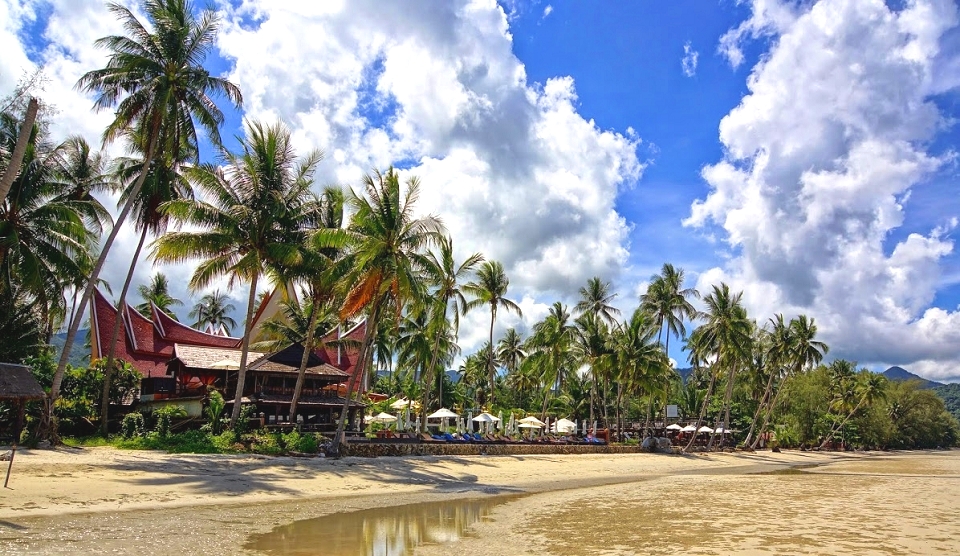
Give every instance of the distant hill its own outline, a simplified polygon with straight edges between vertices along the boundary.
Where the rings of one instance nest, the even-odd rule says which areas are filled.
[[[943,384],[925,379],[898,366],[892,366],[882,373],[883,376],[892,381],[920,380],[923,389],[928,389],[943,386]]]
[[[68,362],[75,367],[85,367],[89,366],[90,360],[89,333],[89,329],[78,330],[77,337],[72,347]],[[53,335],[50,344],[55,348],[55,357],[59,359],[61,351],[66,342],[66,332]]]
[[[692,376],[694,369],[692,368],[679,368],[675,369],[682,379],[683,383],[686,383],[688,379]]]

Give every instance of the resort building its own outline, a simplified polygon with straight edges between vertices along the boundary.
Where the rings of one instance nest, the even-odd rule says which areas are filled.
[[[93,359],[106,357],[108,343],[117,319],[122,319],[113,356],[129,363],[142,374],[141,402],[150,405],[183,404],[190,414],[199,412],[199,403],[210,389],[217,389],[230,404],[235,394],[241,355],[241,338],[200,331],[178,322],[152,305],[151,318],[145,317],[127,303],[121,312],[97,289],[92,306],[91,354]],[[319,348],[309,355],[305,384],[298,405],[298,414],[305,423],[329,424],[338,416],[343,404],[346,384],[354,372],[363,372],[356,363],[357,348],[365,332],[365,321],[347,330],[335,329],[318,341]],[[282,420],[288,413],[304,348],[299,343],[273,353],[249,351],[243,399],[256,406],[256,413],[269,422]],[[274,291],[265,298],[255,314],[252,338],[258,340],[262,324],[278,313],[280,296]],[[354,390],[363,394],[367,377],[358,376]],[[351,422],[356,411],[364,407],[359,402],[351,402]]]

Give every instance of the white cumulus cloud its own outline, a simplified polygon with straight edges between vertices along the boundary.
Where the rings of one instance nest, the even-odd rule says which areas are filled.
[[[900,364],[934,378],[960,377],[960,312],[931,307],[940,281],[940,261],[955,249],[949,232],[956,224],[955,215],[944,215],[942,225],[908,234],[894,243],[890,234],[903,225],[911,189],[931,186],[928,179],[954,160],[954,152],[934,151],[930,145],[939,132],[950,127],[930,97],[943,82],[939,72],[956,64],[957,51],[947,55],[939,49],[942,36],[958,24],[957,5],[949,0],[915,0],[897,12],[881,0],[823,0],[811,6],[773,0],[755,0],[751,18],[723,36],[720,47],[734,66],[742,62],[741,43],[749,37],[768,36],[772,46],[753,68],[747,81],[749,93],[720,123],[720,138],[726,153],[724,159],[703,168],[702,176],[711,189],[706,198],[695,202],[685,224],[696,227],[720,226],[737,255],[726,265],[700,274],[701,287],[724,280],[741,289],[755,316],[764,320],[774,312],[805,313],[816,318],[823,336],[834,347],[832,354],[868,364]]]

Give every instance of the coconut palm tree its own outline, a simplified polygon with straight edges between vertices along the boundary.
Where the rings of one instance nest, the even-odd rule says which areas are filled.
[[[579,368],[580,362],[576,331],[566,307],[556,301],[551,307],[547,316],[534,326],[532,335],[527,344],[529,354],[524,364],[540,369],[544,391],[543,398],[542,418],[545,416],[551,393],[561,391],[566,380]]]
[[[201,65],[207,54],[214,45],[218,28],[218,18],[212,10],[205,10],[196,15],[191,3],[186,0],[145,0],[142,7],[147,19],[146,25],[129,9],[118,4],[108,4],[108,9],[121,23],[127,35],[102,37],[94,44],[111,52],[106,67],[85,73],[76,84],[81,91],[96,94],[95,110],[113,109],[115,116],[102,135],[106,144],[136,128],[146,137],[142,171],[128,191],[127,199],[90,273],[88,282],[69,330],[50,392],[50,403],[57,398],[65,369],[86,305],[91,298],[107,255],[149,174],[149,166],[164,145],[178,149],[183,142],[189,143],[195,153],[199,152],[195,120],[204,130],[207,138],[215,145],[221,145],[219,128],[225,118],[211,95],[224,97],[238,109],[243,99],[239,89],[226,79],[213,76]],[[48,425],[52,437],[56,437],[55,422]]]
[[[506,297],[509,284],[509,280],[505,274],[502,264],[496,261],[485,261],[477,271],[477,280],[464,285],[464,291],[475,297],[466,306],[466,312],[485,305],[489,306],[491,314],[488,345],[493,346],[493,331],[498,309],[502,308],[507,311],[511,311],[522,317],[521,307]],[[494,400],[495,377],[494,350],[490,349],[488,355],[488,384],[490,396],[489,404],[492,408]]]
[[[174,220],[200,227],[199,231],[167,233],[153,244],[155,261],[177,263],[193,259],[202,259],[188,285],[195,290],[205,288],[217,279],[228,275],[231,288],[235,282],[249,282],[250,286],[241,349],[241,356],[231,421],[235,424],[239,416],[243,393],[258,282],[266,267],[294,266],[302,260],[302,251],[297,247],[304,241],[307,231],[318,225],[320,212],[319,202],[310,189],[313,174],[321,156],[315,151],[298,161],[292,145],[290,133],[281,123],[266,125],[259,122],[246,122],[241,154],[224,153],[225,167],[205,165],[191,172],[195,185],[204,191],[210,200],[182,199],[168,202],[162,207]]]
[[[235,306],[229,302],[227,295],[219,290],[203,295],[188,315],[191,318],[196,319],[192,326],[201,330],[206,324],[214,331],[222,327],[228,334],[236,325],[236,321],[228,315],[235,310]]]
[[[682,287],[685,278],[683,269],[676,269],[672,264],[664,263],[660,274],[651,277],[651,284],[647,291],[641,297],[641,307],[655,317],[659,325],[658,342],[661,338],[661,333],[665,332],[664,351],[669,358],[669,343],[671,336],[686,337],[686,331],[683,320],[691,321],[697,318],[698,312],[690,302],[688,298],[700,298],[699,292],[695,289]],[[666,404],[664,404],[664,423],[666,419]],[[665,392],[669,390],[668,384]]]
[[[752,324],[747,317],[746,311],[741,304],[742,292],[732,294],[727,284],[721,282],[720,286],[713,286],[712,292],[704,299],[707,309],[702,315],[706,322],[701,327],[703,331],[703,339],[715,355],[718,371],[725,371],[727,375],[727,385],[721,413],[723,417],[722,425],[724,430],[728,430],[729,426],[731,403],[737,372],[743,361],[751,355]],[[711,437],[708,447],[712,447],[715,435]]]
[[[887,379],[881,374],[874,373],[863,369],[856,377],[854,381],[854,390],[857,396],[858,400],[856,404],[839,423],[832,427],[830,431],[821,444],[820,449],[825,448],[837,433],[841,431],[849,419],[852,417],[863,407],[869,406],[878,401],[886,398]]]
[[[804,369],[809,369],[819,364],[829,351],[829,346],[825,343],[815,339],[818,330],[814,319],[809,318],[805,315],[800,315],[796,318],[791,320],[787,329],[780,332],[781,338],[775,337],[774,341],[777,346],[774,356],[782,368],[786,369],[786,374],[798,374]],[[764,417],[756,438],[749,442],[749,436],[746,443],[752,448],[756,448],[762,435],[766,431],[771,415],[779,400],[782,389],[778,388],[772,395],[768,394]],[[779,326],[783,326],[781,317]]]
[[[580,352],[585,363],[589,366],[591,375],[590,386],[590,409],[589,416],[591,423],[595,417],[595,405],[598,400],[598,386],[602,380],[607,378],[609,369],[605,367],[605,357],[610,353],[609,342],[610,329],[607,324],[593,313],[584,313],[576,319],[577,332],[576,336]]]
[[[21,170],[12,183],[8,195],[0,204],[0,294],[11,295],[15,290],[21,299],[30,298],[33,306],[38,310],[47,330],[52,331],[53,315],[65,313],[64,287],[82,280],[91,266],[91,252],[95,244],[95,232],[85,225],[85,219],[92,213],[91,202],[85,199],[73,200],[70,185],[61,181],[57,171],[60,162],[36,126],[25,151]],[[16,127],[16,119],[7,113],[0,116],[0,141],[7,150],[13,138],[10,131]]]
[[[524,345],[524,340],[514,327],[510,327],[504,334],[497,345],[496,357],[507,370],[509,373],[515,371],[526,357],[526,353]]]
[[[590,314],[602,320],[608,325],[613,324],[620,315],[620,311],[609,304],[617,297],[615,293],[610,293],[610,282],[604,282],[598,277],[594,277],[589,279],[586,286],[579,289],[580,299],[574,308],[579,315]]]
[[[149,285],[142,285],[138,286],[138,292],[144,302],[136,306],[137,312],[149,318],[151,314],[151,305],[155,306],[161,311],[177,321],[175,313],[169,307],[184,305],[182,301],[171,296],[169,292],[169,285],[166,276],[162,273],[158,271],[153,277]]]
[[[618,430],[622,431],[622,403],[624,390],[639,395],[652,393],[657,380],[663,373],[662,368],[667,364],[658,344],[653,340],[656,324],[648,313],[641,309],[636,309],[629,321],[616,327],[610,336],[609,342],[610,352],[610,363],[617,380],[617,400],[616,405]]]
[[[358,354],[356,368],[348,382],[347,393],[354,392],[356,382],[371,358],[370,349],[381,320],[390,314],[399,315],[409,301],[424,298],[425,282],[422,278],[422,271],[428,264],[424,251],[438,243],[443,232],[442,224],[438,218],[431,216],[417,218],[414,214],[415,204],[419,196],[419,181],[414,176],[406,181],[406,192],[401,193],[400,179],[396,170],[391,168],[383,174],[378,171],[364,178],[364,195],[351,191],[347,201],[353,216],[346,230],[321,230],[317,232],[318,245],[346,247],[349,272],[345,277],[348,292],[340,314],[341,320],[366,313],[367,326]],[[333,455],[338,455],[350,402],[348,394],[343,405],[332,451]]]
[[[480,253],[475,253],[469,256],[459,265],[455,263],[452,239],[444,235],[438,240],[437,249],[429,251],[426,258],[425,275],[434,288],[430,297],[432,301],[431,320],[431,333],[434,337],[433,355],[429,364],[425,370],[422,406],[422,421],[425,427],[430,393],[430,389],[441,353],[441,339],[448,339],[452,332],[454,343],[459,331],[460,316],[466,309],[467,303],[462,284],[467,277],[473,274],[476,268],[484,259]],[[452,330],[447,318],[448,309],[452,309]],[[443,383],[441,379],[439,383],[441,389]]]

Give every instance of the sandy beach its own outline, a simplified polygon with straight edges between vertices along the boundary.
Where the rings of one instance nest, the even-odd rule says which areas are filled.
[[[233,455],[177,455],[106,448],[24,450],[17,454],[9,487],[0,493],[0,554],[114,553],[197,554],[258,553],[250,535],[265,535],[292,522],[336,513],[409,504],[518,495],[495,505],[469,528],[469,536],[455,539],[458,551],[473,554],[618,554],[687,552],[696,554],[787,553],[925,554],[960,551],[960,524],[953,518],[960,509],[960,452],[874,453],[773,453],[672,456],[645,454],[616,455],[431,457],[327,460]],[[416,548],[415,554],[447,554],[450,543]]]

